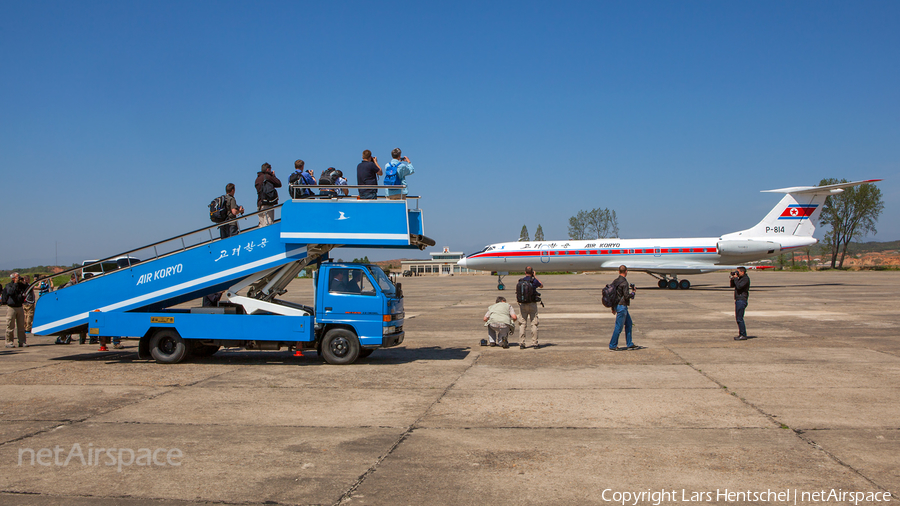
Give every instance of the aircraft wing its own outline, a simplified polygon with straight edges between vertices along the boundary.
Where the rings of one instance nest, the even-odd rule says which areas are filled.
[[[722,265],[709,263],[693,262],[667,262],[663,263],[651,262],[629,262],[625,264],[629,271],[641,271],[650,272],[658,274],[686,274],[705,273],[726,270],[731,270],[736,269],[739,265]],[[614,270],[618,268],[621,263],[614,261],[609,261],[602,264],[602,269]],[[749,267],[744,266],[749,269],[760,268],[762,269],[769,268],[769,266]]]

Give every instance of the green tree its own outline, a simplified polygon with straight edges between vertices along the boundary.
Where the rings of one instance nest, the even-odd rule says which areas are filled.
[[[536,241],[545,241],[544,236],[542,228],[540,224],[539,224],[535,232],[534,239]]]
[[[577,213],[577,215],[569,218],[569,226],[568,228],[569,238],[575,240],[582,240],[586,237],[588,222],[588,213],[582,210]]]
[[[776,261],[779,270],[783,270],[787,262],[787,258],[785,253],[782,253],[777,256]]]
[[[526,225],[523,225],[522,229],[521,229],[518,241],[522,242],[526,242],[530,241],[529,236],[528,230]]]
[[[827,197],[820,216],[820,224],[831,226],[823,241],[828,247],[832,256],[831,267],[842,268],[849,244],[853,239],[860,239],[870,233],[877,234],[875,224],[884,207],[880,190],[873,184],[869,183],[845,189],[841,193]],[[839,180],[834,178],[827,178],[820,181],[820,186],[849,182],[845,179]]]
[[[615,212],[607,208],[598,208],[590,211],[586,212],[586,223],[587,235],[593,238],[597,238],[618,237],[618,226]]]

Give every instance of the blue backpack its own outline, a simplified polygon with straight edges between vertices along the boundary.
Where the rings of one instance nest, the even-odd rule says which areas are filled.
[[[303,185],[316,185],[316,181],[313,178],[309,173],[305,171],[301,173],[301,181]],[[304,196],[309,196],[314,195],[314,191],[308,188],[304,188],[301,193]]]
[[[384,185],[391,186],[395,186],[401,184],[400,178],[397,169],[397,165],[394,165],[394,161],[393,161],[385,167],[385,176],[383,182]]]

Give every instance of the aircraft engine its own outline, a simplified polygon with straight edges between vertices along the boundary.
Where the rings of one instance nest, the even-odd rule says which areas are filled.
[[[750,256],[771,255],[778,254],[781,249],[781,245],[777,243],[769,241],[743,240],[730,240],[728,241],[721,241],[717,243],[718,253],[723,256]]]

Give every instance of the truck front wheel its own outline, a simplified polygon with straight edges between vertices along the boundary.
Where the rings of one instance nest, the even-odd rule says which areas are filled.
[[[187,357],[187,346],[185,342],[174,329],[160,329],[155,332],[151,338],[149,343],[150,353],[156,362],[161,363],[172,364],[180,362]]]
[[[359,341],[354,333],[345,329],[333,329],[328,331],[322,341],[321,346],[323,358],[330,364],[341,365],[353,363],[359,357],[360,348]]]

